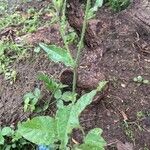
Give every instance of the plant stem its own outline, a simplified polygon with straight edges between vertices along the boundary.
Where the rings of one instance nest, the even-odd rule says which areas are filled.
[[[86,28],[88,17],[88,11],[90,7],[90,2],[92,1],[88,0],[87,0],[85,13],[84,18],[82,29],[81,36],[78,46],[76,59],[75,62],[76,65],[73,70],[73,75],[74,73],[73,80],[73,85],[72,89],[73,93],[75,93],[77,81],[77,71],[79,64],[80,57],[83,44],[83,42],[85,34]]]
[[[72,57],[71,53],[69,49],[68,43],[67,42],[65,33],[66,29],[66,22],[67,24],[66,19],[66,15],[65,17],[66,9],[66,3],[67,5],[66,0],[64,0],[62,8],[62,16],[59,20],[60,29],[60,33],[65,45],[65,47],[69,55]]]

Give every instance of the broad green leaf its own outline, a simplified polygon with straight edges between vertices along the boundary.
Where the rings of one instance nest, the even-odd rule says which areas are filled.
[[[57,89],[61,89],[62,88],[67,87],[67,85],[64,85],[60,83],[57,83],[53,78],[48,76],[44,74],[40,74],[38,77],[39,80],[44,81],[45,84],[47,89],[51,91],[51,92],[55,92]]]
[[[89,132],[86,136],[84,140],[84,144],[83,144],[80,146],[78,147],[82,150],[104,150],[105,145],[106,147],[106,143],[105,141],[101,135],[102,134],[102,130],[100,128],[97,128],[93,129],[90,131]]]
[[[4,138],[0,130],[0,145],[3,145],[4,143]]]
[[[9,127],[5,127],[1,130],[1,134],[4,136],[10,136],[15,132]]]
[[[65,64],[66,66],[70,66],[70,67],[74,68],[75,64],[75,62],[72,57],[65,49],[58,47],[54,45],[49,45],[49,46],[43,43],[40,43],[39,46],[47,53],[49,58],[55,62],[61,62]]]
[[[69,139],[68,134],[70,134],[71,133],[73,128],[78,128],[80,126],[79,123],[79,116],[81,113],[86,107],[88,105],[92,102],[92,100],[96,94],[98,92],[95,90],[91,91],[91,92],[84,95],[79,99],[75,105],[71,105],[65,106],[59,109],[58,110],[56,114],[56,119],[57,131],[58,139],[61,140],[61,145],[63,149],[67,144]]]
[[[39,116],[41,117],[36,117],[31,120],[29,120],[20,124],[19,126],[18,124],[18,128],[17,132],[23,137],[31,142],[35,143],[36,144],[43,144],[48,145],[53,144],[56,139],[55,138],[55,123],[54,119],[48,116]]]

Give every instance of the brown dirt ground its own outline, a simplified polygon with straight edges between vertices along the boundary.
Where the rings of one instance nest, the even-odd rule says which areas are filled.
[[[102,57],[100,56],[100,52],[96,50],[91,52],[88,48],[85,48],[81,61],[80,71],[86,75],[86,71],[89,72],[103,73],[110,82],[110,85],[108,93],[101,101],[96,104],[91,105],[81,116],[81,122],[86,131],[95,127],[99,127],[103,129],[103,135],[109,145],[108,148],[113,150],[118,140],[123,143],[132,144],[134,150],[144,150],[144,148],[150,149],[150,85],[139,85],[132,80],[139,75],[143,76],[146,79],[150,80],[150,33],[140,25],[135,24],[135,22],[130,21],[126,16],[135,5],[134,4],[126,10],[116,14],[107,8],[101,9],[97,14],[98,23],[96,26],[96,31],[99,38],[102,42],[102,46],[101,48],[104,52]],[[37,74],[40,72],[45,72],[49,75],[53,75],[57,78],[64,67],[60,64],[55,64],[49,60],[47,58],[43,53],[39,55],[35,54],[32,49],[28,56],[22,60],[21,60],[11,65],[17,70],[17,81],[12,86],[8,82],[4,80],[3,75],[0,75],[0,83],[1,87],[0,92],[0,125],[6,125],[15,124],[19,121],[24,119],[31,114],[23,113],[23,95],[27,92],[33,90],[35,86],[43,90],[43,85],[37,79]],[[43,41],[47,43],[63,45],[57,29],[57,24],[53,26],[48,28],[42,28],[32,35],[32,39],[29,41],[33,44]],[[137,118],[137,113],[141,111],[145,114],[142,118]],[[125,124],[123,120],[127,118],[128,128]],[[74,139],[78,140],[78,135],[75,133]]]

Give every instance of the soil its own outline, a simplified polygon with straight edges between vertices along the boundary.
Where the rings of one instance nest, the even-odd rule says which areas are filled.
[[[133,81],[133,78],[140,75],[145,79],[150,80],[150,21],[149,14],[150,2],[144,0],[142,1],[134,0],[132,4],[125,10],[115,14],[110,8],[104,7],[98,11],[95,20],[91,20],[94,32],[99,40],[101,44],[98,45],[98,48],[92,49],[88,46],[85,47],[83,53],[80,64],[79,71],[80,79],[86,79],[82,81],[84,86],[89,84],[89,80],[92,84],[92,78],[96,79],[101,74],[103,74],[109,82],[109,88],[107,94],[99,101],[95,104],[93,104],[84,111],[81,116],[80,121],[86,132],[93,128],[98,127],[103,128],[103,135],[108,144],[107,149],[124,149],[117,143],[121,142],[125,150],[125,144],[127,149],[139,150],[150,149],[150,85],[146,84],[138,84]],[[3,126],[15,124],[19,121],[21,121],[32,115],[23,112],[23,96],[26,92],[31,91],[36,87],[39,87],[43,92],[43,98],[47,97],[47,93],[44,88],[42,83],[36,79],[39,72],[44,72],[57,78],[59,78],[60,73],[64,68],[64,66],[60,64],[56,64],[50,61],[42,51],[40,55],[34,53],[33,49],[29,49],[29,54],[23,60],[19,60],[11,65],[17,72],[17,79],[14,84],[10,85],[9,81],[4,80],[3,75],[0,75],[0,83],[1,87],[0,92],[0,124]],[[24,37],[29,44],[35,45],[41,41],[52,44],[57,44],[61,46],[63,44],[59,34],[57,25],[45,28],[41,28],[34,33],[24,36]],[[73,135],[73,137],[76,141],[80,142],[81,136],[76,130]],[[143,115],[140,119],[137,115],[140,111]],[[73,54],[75,52],[74,45],[72,47]],[[53,114],[50,110],[47,114]]]

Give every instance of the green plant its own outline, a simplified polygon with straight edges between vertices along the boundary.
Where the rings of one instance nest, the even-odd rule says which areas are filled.
[[[141,84],[149,84],[150,82],[149,80],[145,79],[141,76],[136,76],[138,77],[134,77],[133,80],[135,82]]]
[[[73,82],[72,91],[64,91],[64,88],[68,85],[64,85],[55,81],[54,79],[47,76],[43,74],[37,77],[44,82],[48,90],[52,91],[52,95],[55,100],[57,108],[56,114],[52,117],[48,116],[38,116],[18,124],[18,128],[15,132],[16,140],[20,140],[22,137],[27,140],[35,144],[40,145],[48,145],[52,146],[54,150],[58,149],[63,150],[71,149],[74,150],[94,150],[96,149],[103,150],[106,145],[105,141],[101,135],[102,133],[102,129],[98,128],[93,129],[86,134],[85,134],[83,129],[79,121],[79,117],[82,112],[87,106],[91,104],[95,96],[99,92],[101,92],[106,85],[108,81],[101,81],[96,89],[90,92],[83,95],[79,95],[76,93],[77,75],[77,71],[79,64],[80,56],[82,51],[83,45],[83,41],[85,33],[88,18],[90,17],[88,16],[90,9],[90,0],[87,0],[85,14],[81,36],[80,40],[78,43],[77,51],[77,55],[74,60],[72,56],[69,47],[67,27],[67,21],[65,16],[66,6],[66,0],[62,1],[63,0],[57,0],[59,1],[54,1],[56,10],[57,10],[57,14],[60,14],[59,22],[60,26],[60,32],[65,45],[63,49],[55,45],[47,45],[43,43],[39,44],[42,49],[47,53],[49,58],[55,62],[61,62],[73,71]],[[37,102],[40,97],[40,93],[38,89],[38,91],[31,93],[26,94],[24,98],[25,102],[25,110],[27,110],[29,106],[32,112],[33,111]],[[75,144],[71,144],[70,139],[73,129],[78,129],[82,131],[83,135],[83,143]]]
[[[85,109],[87,105],[89,105],[92,101],[97,92],[102,90],[106,83],[106,80],[105,82],[101,82],[96,90],[91,91],[91,92],[84,95],[76,101],[74,101],[74,97],[71,98],[72,103],[68,105],[64,105],[63,102],[59,106],[57,111],[55,117],[43,116],[36,117],[32,119],[22,123],[18,125],[18,130],[16,131],[26,139],[36,144],[52,145],[56,148],[59,148],[60,150],[67,149],[68,146],[73,148],[74,147],[75,147],[79,149],[81,148],[87,150],[86,148],[89,146],[89,149],[94,149],[98,148],[102,150],[106,144],[106,143],[102,137],[99,136],[102,132],[102,130],[97,128],[90,131],[84,139],[84,143],[80,145],[73,145],[73,147],[68,143],[69,139],[69,136],[74,128],[79,128],[83,132],[82,128],[79,123],[79,116],[84,109]],[[60,98],[59,96],[59,101],[56,102],[60,102]],[[59,143],[61,144],[56,144]]]
[[[27,150],[28,148],[26,147],[30,147],[31,150],[35,150],[35,146],[34,146],[30,143],[24,139],[15,131],[11,128],[9,127],[5,127],[1,129],[0,132],[0,150],[19,150],[23,148],[25,149],[23,150]]]
[[[15,82],[16,80],[17,72],[12,68],[11,67],[11,63],[18,59],[19,57],[25,53],[25,50],[23,49],[21,44],[17,44],[12,42],[4,41],[0,41],[0,74],[4,74],[6,80],[10,80],[10,82],[11,84]]]
[[[123,126],[126,136],[134,142],[135,141],[134,134],[134,133],[131,127],[127,121],[124,121],[123,124]]]
[[[102,130],[98,128],[91,130],[86,136],[79,122],[79,117],[81,113],[92,101],[95,95],[103,89],[107,83],[107,81],[103,81],[99,83],[99,85],[96,90],[94,90],[88,93],[83,95],[77,100],[76,86],[77,74],[77,70],[79,63],[79,61],[83,44],[83,40],[84,38],[90,5],[90,0],[87,0],[86,11],[85,9],[85,14],[81,36],[78,46],[76,59],[74,60],[69,49],[69,47],[66,36],[66,19],[65,14],[66,4],[66,0],[65,0],[63,4],[59,1],[53,1],[57,2],[56,9],[58,11],[62,10],[60,20],[60,32],[64,42],[66,48],[61,48],[54,45],[47,45],[43,43],[39,44],[42,49],[47,53],[50,59],[56,62],[60,62],[64,64],[72,69],[74,74],[72,91],[63,92],[60,87],[64,87],[53,80],[44,75],[40,76],[40,79],[44,81],[48,89],[53,92],[54,98],[56,99],[57,107],[56,115],[53,118],[48,116],[40,116],[24,122],[18,125],[18,130],[16,131],[26,139],[36,144],[53,145],[54,149],[60,148],[60,150],[64,150],[70,147],[77,150],[81,149],[85,150],[92,149],[98,149],[102,150],[106,144],[105,140],[101,136]],[[70,136],[74,128],[79,129],[83,132],[84,140],[84,144],[75,145],[71,146],[69,142]],[[65,102],[70,102],[66,106]],[[60,9],[60,5],[62,5],[62,9]]]
[[[7,9],[7,1],[5,0],[1,1],[0,2],[0,15],[2,15],[6,13]]]
[[[140,119],[144,117],[145,117],[145,116],[144,112],[140,111],[138,111],[137,114],[136,114],[138,119]]]
[[[35,110],[35,106],[41,97],[41,92],[38,88],[34,88],[36,89],[32,92],[28,92],[30,93],[25,94],[23,100],[24,98],[24,110],[25,112],[29,111],[33,112]]]
[[[111,8],[116,12],[118,12],[125,9],[125,8],[129,6],[130,2],[130,0],[107,0],[110,2],[108,2]]]
[[[103,1],[105,0],[95,0],[93,7],[89,9],[88,14],[88,19],[90,19],[94,17],[95,17],[95,13],[99,10],[97,9],[103,5]]]

